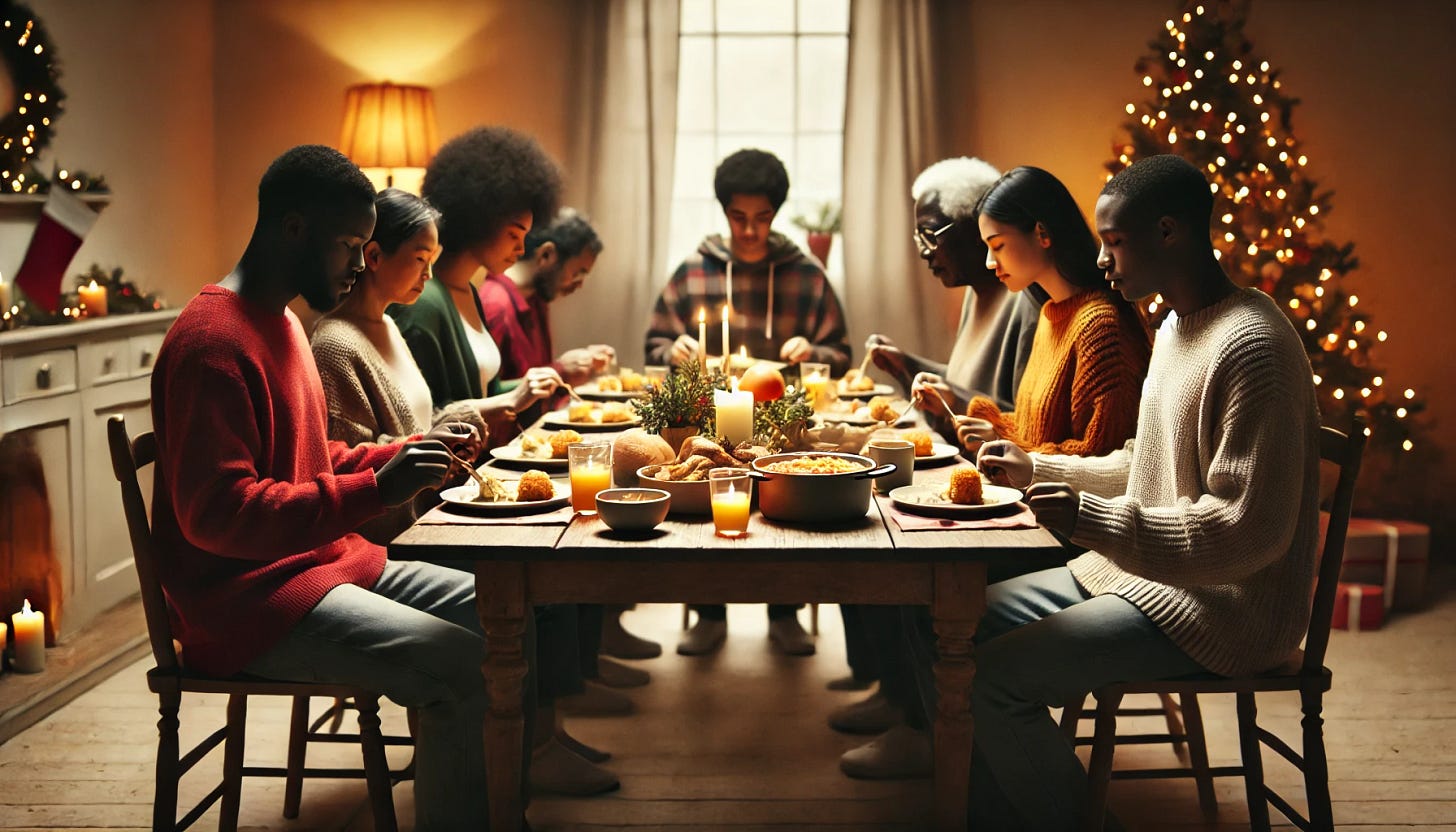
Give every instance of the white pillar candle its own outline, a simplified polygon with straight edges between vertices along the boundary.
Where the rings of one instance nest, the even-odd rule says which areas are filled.
[[[86,317],[99,317],[104,316],[108,313],[107,302],[107,295],[105,287],[99,286],[93,278],[89,285],[78,289],[79,305],[85,308]]]
[[[11,292],[10,285],[6,283],[3,274],[0,274],[0,312],[8,312],[11,306]]]
[[[17,672],[33,673],[43,671],[45,663],[44,613],[31,608],[27,598],[22,610],[12,615],[12,623],[15,633],[15,645],[12,666]]]
[[[753,394],[747,391],[729,391],[715,390],[714,397],[718,434],[724,437],[734,444],[751,440],[753,431]]]

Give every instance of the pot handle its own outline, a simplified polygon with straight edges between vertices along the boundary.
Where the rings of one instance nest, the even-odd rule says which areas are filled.
[[[854,475],[853,479],[869,479],[876,478],[887,475],[896,471],[899,467],[894,463],[884,463],[878,466]]]
[[[748,478],[762,482],[766,482],[773,479],[769,474],[753,469],[749,469],[747,472]]]

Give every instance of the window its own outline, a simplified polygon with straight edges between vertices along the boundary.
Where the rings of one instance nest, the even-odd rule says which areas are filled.
[[[841,199],[843,130],[848,46],[849,0],[681,0],[677,127],[669,260],[675,264],[694,250],[706,233],[727,233],[727,225],[713,192],[713,174],[720,159],[741,148],[754,147],[772,152],[784,162],[790,176],[790,194],[773,225],[807,251],[804,233],[791,224],[795,215],[815,215],[821,202]],[[835,246],[826,269],[836,285],[842,272],[840,246]]]

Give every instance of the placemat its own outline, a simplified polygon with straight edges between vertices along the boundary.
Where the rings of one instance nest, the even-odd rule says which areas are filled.
[[[552,511],[523,515],[472,515],[447,511],[441,506],[435,507],[417,520],[417,524],[434,525],[475,525],[498,526],[523,525],[568,525],[574,516],[574,511],[569,503]]]
[[[1023,503],[1016,503],[1022,510],[1014,514],[986,518],[956,519],[932,517],[908,513],[887,502],[882,507],[887,510],[891,518],[902,531],[956,530],[1003,529],[1032,529],[1038,526],[1034,513]]]

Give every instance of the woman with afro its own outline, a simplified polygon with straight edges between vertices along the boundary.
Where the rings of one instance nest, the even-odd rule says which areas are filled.
[[[532,138],[505,127],[476,127],[445,143],[427,169],[422,188],[423,197],[440,212],[439,237],[442,252],[417,303],[388,308],[430,388],[435,409],[466,401],[475,406],[490,427],[490,445],[502,445],[516,434],[515,415],[552,394],[562,381],[551,367],[530,368],[520,381],[498,379],[502,356],[484,325],[484,313],[471,279],[483,268],[490,272],[503,272],[524,254],[524,238],[535,222],[548,222],[556,210],[563,181],[557,167]]]

